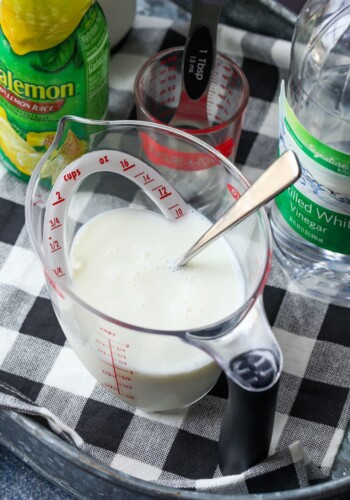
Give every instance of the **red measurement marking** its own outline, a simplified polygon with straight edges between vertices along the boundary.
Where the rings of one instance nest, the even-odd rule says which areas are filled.
[[[49,245],[50,245],[50,249],[51,249],[50,253],[55,253],[57,251],[61,250],[62,248],[59,243],[58,240],[54,240],[52,241],[51,241]],[[51,237],[48,239],[51,240]]]
[[[102,341],[104,340],[96,339],[96,343],[100,345],[102,345],[106,347],[108,347],[109,343],[108,345],[108,341],[106,338],[106,342]]]
[[[50,284],[57,294],[63,299],[65,298],[61,291],[60,290],[57,286],[56,284],[52,279],[50,275],[46,269],[44,271],[47,278]]]
[[[130,165],[128,161],[127,160],[123,160],[121,161],[120,161],[123,171],[125,172],[135,167],[135,164]]]
[[[60,278],[64,276],[65,276],[65,274],[60,266],[59,266],[54,269],[53,270],[55,274],[58,278]]]
[[[114,366],[110,363],[108,363],[108,362],[101,359],[100,361],[108,366],[112,367]]]
[[[113,369],[118,393],[120,393],[118,379],[115,365],[113,355],[112,348],[110,340],[109,341],[110,352],[112,363]]]
[[[105,354],[110,354],[110,350],[109,346],[104,344],[103,346],[99,347],[98,346],[98,351]],[[114,351],[112,348],[112,350],[114,357],[127,359],[126,355],[124,354],[125,352],[125,350],[121,351],[122,352]],[[108,353],[103,349],[108,349],[109,352]],[[116,366],[116,369],[118,369],[118,366]],[[117,360],[120,361],[120,359]]]
[[[133,387],[131,386],[133,385],[123,384],[121,382],[120,386],[126,389],[128,389],[132,390]]]
[[[54,206],[65,201],[65,200],[61,195],[59,191],[55,193],[56,195],[57,199],[53,204],[52,202],[52,206]]]
[[[126,373],[130,373],[128,374],[133,375],[133,371],[124,369],[119,367],[116,367],[117,369]]]
[[[127,359],[125,358],[127,357],[123,354],[120,353],[125,353],[126,351],[125,349],[118,347],[120,348],[112,348],[113,354],[114,354],[119,358]],[[102,353],[107,354],[107,352],[102,348],[109,348],[109,344],[106,344],[101,341],[97,340],[97,344],[98,344],[103,347],[98,347],[98,351]]]
[[[116,349],[125,348],[129,348],[129,345],[122,342],[119,342],[114,340],[110,340],[108,341],[113,343],[112,344]],[[116,343],[117,344],[122,347],[115,346]]]
[[[128,348],[130,347],[130,345],[123,342],[120,342],[113,339],[106,339],[103,333],[99,332],[95,332],[99,335],[105,340],[112,343],[112,345],[118,344],[123,347]],[[110,335],[116,336],[116,334],[111,332],[107,331]],[[102,328],[104,327],[100,327],[101,330],[105,331],[106,330]],[[98,339],[97,342],[99,342]]]
[[[113,354],[115,354],[118,359],[119,357],[119,362],[121,359],[125,360],[128,358],[123,354],[119,353],[115,353],[113,351]]]
[[[120,392],[118,388],[116,388],[110,384],[106,382],[103,383],[104,387],[106,387],[107,388],[115,391],[119,393],[117,394],[120,394]]]
[[[131,394],[126,394],[119,392],[119,390],[112,386],[112,385],[105,382],[102,384],[107,388],[115,391],[119,394],[127,399],[133,400],[135,399],[134,396],[130,395]]]
[[[99,158],[99,163],[102,165],[108,162],[109,162],[109,160],[108,156],[104,156]]]
[[[53,203],[52,202],[52,206],[58,205],[58,204],[63,202],[66,200],[63,198],[59,200]]]
[[[140,173],[134,176],[134,178],[136,178],[142,175],[143,177],[144,185],[145,185],[154,181],[155,179],[150,178],[150,176],[149,174],[145,174],[144,170],[143,172]]]
[[[176,215],[176,219],[178,219],[186,214],[184,213],[186,212],[182,212],[184,211],[180,208],[175,211]]]
[[[167,197],[172,195],[172,192],[168,192],[165,186],[160,185],[152,189],[152,191],[158,190],[159,195],[160,193],[160,197],[159,199],[161,200]]]
[[[103,327],[100,327],[100,330],[108,334],[109,335],[116,336],[116,334],[114,332],[107,329]]]
[[[57,228],[62,226],[58,217],[54,217],[56,218],[49,220],[50,227],[50,231],[51,230],[57,229]]]
[[[176,218],[177,219],[185,215],[185,212],[181,209],[183,208],[178,208],[175,210]],[[174,205],[167,210],[170,210],[174,209],[179,206],[179,204],[176,204]]]
[[[150,178],[149,174],[143,176],[144,185],[146,185],[154,181],[155,180],[154,178]]]
[[[125,373],[131,375],[133,375],[133,371],[124,369],[119,367],[114,364],[110,363],[107,361],[100,359],[101,362],[106,365],[113,368],[115,372],[117,377],[124,377],[123,375],[119,375],[117,372],[117,370]],[[113,375],[114,377],[115,375],[115,374]]]
[[[126,351],[126,349],[122,347],[113,347],[113,349],[117,352],[118,356],[120,352],[125,353]]]

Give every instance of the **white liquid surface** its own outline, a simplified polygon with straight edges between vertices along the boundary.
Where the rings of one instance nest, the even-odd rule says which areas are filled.
[[[121,321],[151,329],[165,330],[165,335],[147,334],[120,327],[98,318],[80,307],[75,307],[74,322],[80,331],[79,335],[69,335],[70,326],[62,325],[68,337],[80,358],[98,380],[118,397],[128,403],[149,411],[181,408],[200,398],[213,386],[220,372],[219,368],[207,354],[175,337],[166,334],[166,330],[183,330],[203,327],[221,320],[233,313],[244,301],[245,292],[243,276],[233,252],[223,238],[217,240],[180,270],[175,267],[175,261],[210,227],[210,221],[193,211],[176,221],[170,221],[153,212],[128,208],[122,208],[103,213],[86,223],[79,231],[74,239],[70,255],[71,276],[73,289],[84,301],[100,311]],[[76,341],[80,334],[84,341]]]

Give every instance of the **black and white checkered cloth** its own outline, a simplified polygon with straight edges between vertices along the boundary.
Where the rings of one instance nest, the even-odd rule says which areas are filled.
[[[221,421],[227,398],[227,385],[223,375],[207,396],[187,409],[169,414],[147,414],[121,403],[99,386],[80,363],[64,337],[53,311],[44,282],[42,269],[30,245],[24,219],[24,203],[26,186],[0,166],[0,407],[45,417],[54,432],[110,467],[158,484],[218,493],[256,493],[284,490],[307,486],[310,480],[324,478],[329,474],[350,417],[349,393],[350,381],[350,310],[309,298],[296,289],[286,278],[275,261],[264,295],[267,314],[284,354],[284,369],[281,380],[273,439],[268,459],[239,476],[222,477],[218,466],[217,445]],[[220,26],[218,49],[231,56],[243,69],[249,81],[251,92],[236,163],[249,180],[253,181],[276,157],[278,136],[278,97],[281,78],[285,78],[289,62],[290,43]],[[161,49],[184,44],[188,24],[175,24],[167,20],[138,16],[128,37],[112,51],[110,83],[110,119],[135,118],[133,83],[136,72],[148,57]]]

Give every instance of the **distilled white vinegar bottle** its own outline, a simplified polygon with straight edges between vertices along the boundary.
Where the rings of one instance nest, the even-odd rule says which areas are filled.
[[[291,64],[287,84],[282,83],[279,106],[280,112],[279,150],[291,149],[295,151],[302,165],[302,176],[295,184],[276,198],[271,210],[271,222],[275,243],[275,254],[290,277],[311,295],[342,305],[350,305],[350,0],[308,0],[299,16],[292,41]]]

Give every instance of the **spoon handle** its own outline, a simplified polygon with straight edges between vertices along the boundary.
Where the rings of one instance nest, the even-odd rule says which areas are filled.
[[[180,100],[176,112],[168,124],[174,127],[185,128],[204,129],[209,127],[207,111],[207,105],[208,93],[215,65],[217,36],[217,29],[221,10],[224,0],[193,0],[191,20],[182,63],[182,78]]]
[[[296,181],[301,176],[301,169],[298,161],[295,155],[292,151],[287,151],[280,156],[234,204],[183,256],[176,264],[180,267],[184,265],[214,240],[228,230],[268,202]]]
[[[217,29],[221,10],[224,0],[193,0],[191,23],[185,49],[183,67],[183,82],[187,95],[193,100],[197,100],[206,93],[210,82],[215,61],[217,34]]]

